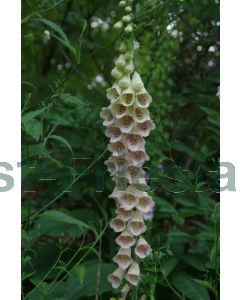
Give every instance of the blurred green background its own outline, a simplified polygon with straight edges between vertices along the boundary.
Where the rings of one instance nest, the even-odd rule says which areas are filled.
[[[102,107],[109,105],[104,92],[113,82],[110,74],[121,36],[113,30],[112,25],[122,16],[117,1],[81,0],[22,0],[22,255],[22,298],[34,300],[44,299],[49,300],[107,299],[120,297],[120,292],[113,290],[107,280],[107,275],[115,269],[112,259],[117,250],[114,240],[116,235],[107,225],[114,214],[115,203],[107,197],[114,187],[103,161],[110,155],[106,152],[107,141],[99,114]],[[138,288],[131,291],[128,299],[138,299],[145,293],[148,299],[170,300],[185,299],[202,300],[219,299],[219,186],[218,182],[219,144],[219,6],[218,0],[181,0],[151,1],[135,0],[134,18],[136,23],[136,64],[153,99],[150,109],[156,128],[147,139],[147,151],[151,159],[145,166],[156,205],[153,219],[148,222],[147,238],[153,249],[153,254],[141,264],[142,279]]]

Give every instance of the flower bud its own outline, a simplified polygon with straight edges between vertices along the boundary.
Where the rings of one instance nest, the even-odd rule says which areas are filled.
[[[130,76],[128,75],[124,75],[119,81],[119,86],[124,89],[125,89],[129,87],[131,83]]]
[[[113,26],[114,29],[118,30],[122,29],[123,25],[122,21],[117,21],[119,22],[116,22]]]
[[[118,80],[122,77],[123,73],[116,67],[111,71],[112,78],[113,77]]]
[[[140,76],[138,72],[134,72],[133,76],[132,77],[132,85],[133,89],[137,92],[140,92],[141,90],[144,86],[144,85]]]
[[[127,1],[120,1],[119,4],[120,7],[125,7],[127,3],[125,2]]]
[[[130,74],[134,71],[134,67],[133,62],[131,59],[126,65],[124,68],[124,73],[126,74]]]
[[[121,292],[123,300],[124,298],[125,300],[129,291],[129,285],[127,284],[122,288]]]
[[[119,51],[122,53],[125,53],[128,49],[127,44],[124,42],[123,41],[120,45]]]
[[[133,59],[133,52],[131,51],[127,51],[124,55],[125,60],[128,61]]]
[[[118,58],[115,63],[117,67],[121,69],[122,68],[126,65],[126,63],[125,58],[123,54],[121,54]]]
[[[125,23],[129,23],[130,22],[132,18],[131,15],[126,15],[122,17],[122,21]]]
[[[126,12],[131,12],[132,10],[133,9],[129,6],[126,6],[125,9]]]
[[[124,31],[127,33],[131,33],[133,30],[133,28],[131,24],[129,24],[125,27]]]

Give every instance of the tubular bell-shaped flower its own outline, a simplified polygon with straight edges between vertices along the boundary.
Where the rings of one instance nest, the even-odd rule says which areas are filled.
[[[110,137],[110,142],[113,143],[120,141],[122,139],[122,135],[121,131],[118,127],[112,126],[113,127],[108,127],[105,132],[105,134],[109,139]]]
[[[128,153],[128,157],[131,161],[134,166],[142,166],[142,165],[144,162],[149,160],[149,156],[146,154],[145,150],[140,150],[142,151],[137,151]]]
[[[120,100],[121,104],[127,107],[132,105],[133,104],[135,100],[134,96],[134,92],[131,86],[129,88],[125,89],[122,93],[120,97]]]
[[[133,262],[128,271],[125,277],[128,282],[135,286],[137,286],[139,280],[140,272],[139,264],[137,262]]]
[[[136,241],[132,233],[131,234],[128,230],[124,230],[116,239],[116,243],[122,248],[128,248],[132,247],[135,243]]]
[[[116,121],[117,126],[120,128],[121,132],[126,133],[127,133],[131,132],[134,127],[134,122],[133,118],[129,115],[127,115],[121,118]],[[110,126],[113,122],[109,124]]]
[[[105,126],[109,126],[113,124],[114,123],[114,119],[111,109],[108,107],[104,108],[102,108],[102,110],[100,114],[100,116],[103,120],[104,119],[103,125]]]
[[[128,134],[127,136],[126,134],[125,141],[126,145],[129,150],[132,151],[144,150],[145,141],[144,140],[140,135],[134,134]]]
[[[141,91],[136,94],[136,102],[139,107],[145,108],[149,107],[150,104],[152,100],[152,98],[146,90],[145,88],[142,88]]]
[[[107,127],[104,134],[109,138],[110,142],[108,148],[111,154],[109,158],[104,162],[107,167],[115,186],[113,191],[109,198],[114,200],[116,207],[116,214],[110,222],[110,227],[119,234],[115,240],[119,249],[113,260],[119,267],[107,277],[113,288],[118,288],[124,278],[129,283],[135,286],[139,283],[140,271],[139,265],[135,260],[137,257],[139,262],[150,254],[152,250],[150,246],[142,235],[146,230],[145,220],[151,219],[153,214],[154,200],[146,193],[149,189],[146,178],[146,173],[143,169],[143,164],[150,159],[145,150],[145,139],[149,134],[151,130],[155,129],[155,123],[151,120],[148,108],[152,101],[152,98],[146,89],[139,73],[135,71],[134,60],[134,38],[133,31],[135,27],[134,23],[134,13],[132,10],[132,1],[126,0],[119,3],[120,7],[123,7],[126,14],[113,27],[118,30],[122,28],[123,36],[119,49],[119,54],[115,61],[115,65],[111,73],[116,82],[107,91],[107,97],[110,102],[109,106],[102,109],[100,116],[103,120],[103,125]],[[130,287],[127,283],[122,290],[123,297],[126,297]]]
[[[108,146],[108,150],[113,153],[111,154],[114,156],[124,156],[126,155],[126,151],[127,151],[126,147],[123,142],[117,141],[119,142],[110,143]]]
[[[131,248],[120,248],[117,254],[113,259],[113,261],[117,263],[119,267],[120,267],[125,270],[126,269],[130,266],[132,262],[131,253]]]
[[[117,288],[119,287],[124,276],[125,271],[120,267],[116,269],[113,273],[108,276],[108,280],[112,285],[113,288]]]
[[[154,206],[155,204],[151,197],[145,193],[145,195],[144,195],[138,199],[137,209],[143,213],[145,214],[149,212]]]
[[[112,103],[116,102],[119,98],[121,93],[121,90],[117,83],[114,83],[112,87],[107,90],[107,97]]]
[[[116,232],[121,232],[123,231],[125,227],[125,223],[121,218],[117,216],[117,217],[114,218],[110,223],[110,227]]]
[[[133,216],[129,223],[128,223],[127,227],[129,231],[130,232],[135,236],[137,236],[145,232],[146,230],[146,226],[143,219],[143,216],[140,211],[135,211]]]
[[[147,242],[143,237],[140,237],[139,240],[138,239],[134,252],[135,250],[135,254],[139,257],[143,259],[149,255],[152,251],[151,247],[150,246]]]
[[[134,208],[138,203],[138,199],[137,198],[134,194],[134,193],[127,191],[125,193],[124,191],[120,197],[119,195],[118,201],[121,206],[126,210],[130,210]]]
[[[155,125],[152,120],[147,120],[142,123],[137,123],[136,127],[135,128],[136,133],[144,137],[147,137],[149,134],[151,130],[155,129]]]
[[[133,211],[131,210],[127,210],[122,206],[120,206],[116,211],[119,216],[122,220],[126,222],[130,220],[131,219],[133,215]]]
[[[123,117],[128,113],[127,108],[127,107],[120,103],[115,103],[111,105],[111,109],[113,114],[115,115],[116,119],[119,119]]]
[[[136,106],[134,109],[133,113],[133,117],[136,122],[141,123],[145,122],[145,121],[150,119],[149,114],[149,112],[147,108],[144,108]]]

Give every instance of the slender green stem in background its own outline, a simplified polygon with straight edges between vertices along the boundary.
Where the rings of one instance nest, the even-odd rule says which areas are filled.
[[[69,276],[69,273],[73,272],[76,267],[80,265],[83,260],[88,256],[95,247],[99,241],[102,237],[105,231],[108,226],[108,222],[104,227],[102,231],[99,235],[97,239],[94,242],[91,247],[89,247],[85,254],[80,258],[68,272],[65,276],[64,276],[58,281],[54,284],[55,281],[52,283],[51,284],[49,288],[48,287],[48,292],[52,291],[63,281]]]
[[[155,293],[157,282],[157,271],[156,262],[154,265],[154,270],[155,268],[154,273],[154,279],[152,283],[150,285],[150,300],[155,300]]]
[[[96,286],[96,293],[95,300],[98,300],[99,298],[99,291],[100,285],[101,273],[102,255],[102,237],[101,235],[99,242],[98,253],[99,251],[99,259],[97,268],[97,272],[96,277],[97,275]],[[100,220],[100,233],[102,230],[102,220]]]
[[[162,270],[161,275],[162,273],[163,278],[169,287],[179,299],[184,300],[185,300],[185,298],[181,296],[178,292],[172,285],[169,281],[165,273],[165,269],[164,271],[161,264],[161,261],[159,261],[160,269]]]
[[[97,161],[101,159],[107,151],[107,149],[103,151],[86,169],[74,179],[70,185],[68,186],[52,200],[46,205],[31,216],[31,220],[35,218],[46,209],[59,199],[66,193],[65,191],[70,189],[81,177],[82,176],[95,165]]]

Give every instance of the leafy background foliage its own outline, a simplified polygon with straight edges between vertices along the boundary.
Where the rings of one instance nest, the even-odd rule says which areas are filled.
[[[113,82],[109,75],[121,36],[113,31],[111,26],[119,17],[118,1],[22,0],[22,177],[23,181],[22,202],[22,298],[31,300],[48,299],[54,300],[107,299],[120,296],[119,291],[114,291],[106,280],[107,276],[115,267],[111,260],[116,251],[115,234],[108,227],[108,222],[114,214],[114,203],[107,199],[113,188],[113,184],[107,173],[103,163],[108,155],[106,149],[107,141],[99,114],[101,107],[108,104],[104,91]],[[212,0],[198,0],[144,1],[135,2],[136,39],[140,46],[136,55],[136,64],[154,100],[150,109],[157,128],[147,140],[147,150],[152,160],[145,165],[156,204],[153,221],[148,221],[147,237],[153,248],[153,253],[142,265],[142,278],[140,286],[129,294],[129,299],[139,299],[144,292],[149,299],[161,299],[168,300],[183,299],[206,300],[219,298],[219,204],[218,197],[219,115],[219,2]]]

